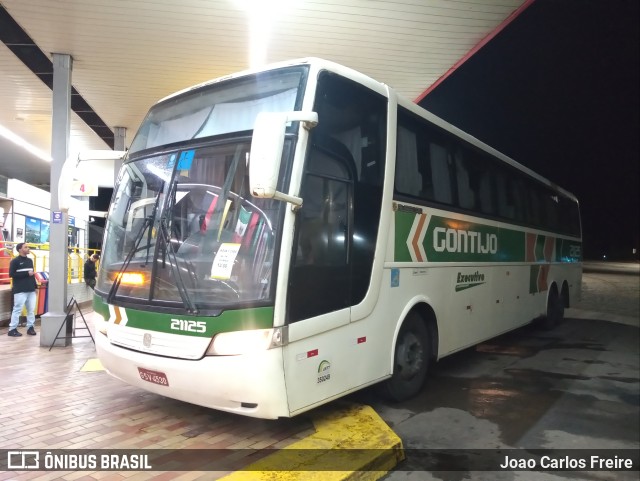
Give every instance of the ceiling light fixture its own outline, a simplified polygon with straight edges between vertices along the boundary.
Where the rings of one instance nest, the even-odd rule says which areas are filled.
[[[52,162],[51,156],[45,153],[39,149],[30,144],[25,140],[5,127],[0,124],[0,135],[26,150],[32,154],[43,160],[48,162]]]
[[[294,7],[296,0],[238,0],[235,2],[248,13],[249,19],[249,64],[250,68],[258,68],[267,63],[267,51],[271,29],[276,19],[285,15],[287,11]]]

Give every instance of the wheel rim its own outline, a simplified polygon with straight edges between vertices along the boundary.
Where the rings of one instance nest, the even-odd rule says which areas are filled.
[[[417,336],[412,332],[407,332],[403,337],[402,342],[399,346],[396,364],[397,371],[403,379],[407,380],[412,378],[419,374],[423,367],[424,348],[418,336]]]

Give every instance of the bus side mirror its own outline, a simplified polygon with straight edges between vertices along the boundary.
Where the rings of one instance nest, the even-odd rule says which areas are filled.
[[[277,191],[277,185],[287,123],[294,121],[303,121],[307,129],[313,128],[318,122],[318,116],[316,112],[305,112],[295,111],[293,112],[262,112],[257,115],[253,133],[249,165],[250,189],[252,196],[259,198],[271,198],[288,202],[298,206],[302,205],[302,199]]]

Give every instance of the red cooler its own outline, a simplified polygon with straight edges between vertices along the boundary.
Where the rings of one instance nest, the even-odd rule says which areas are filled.
[[[8,250],[10,248],[5,248],[4,242],[1,242],[1,238],[0,241],[0,284],[10,284],[11,280],[9,276],[9,265],[12,258]],[[0,233],[0,237],[3,235]]]
[[[48,273],[44,272],[37,272],[34,274],[36,281],[37,285],[36,290],[36,302],[35,315],[39,316],[47,312],[48,308],[48,288],[47,290],[48,282]]]

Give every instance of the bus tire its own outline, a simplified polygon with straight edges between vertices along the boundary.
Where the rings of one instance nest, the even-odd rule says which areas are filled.
[[[393,375],[381,385],[381,395],[387,399],[398,402],[408,399],[419,393],[423,386],[426,378],[430,357],[430,347],[428,330],[422,319],[416,312],[412,312],[406,318],[397,337],[394,354]]]
[[[557,289],[554,284],[549,294],[547,306],[547,314],[541,320],[540,325],[545,330],[550,330],[556,327],[561,322],[564,317],[564,301],[558,293]]]

